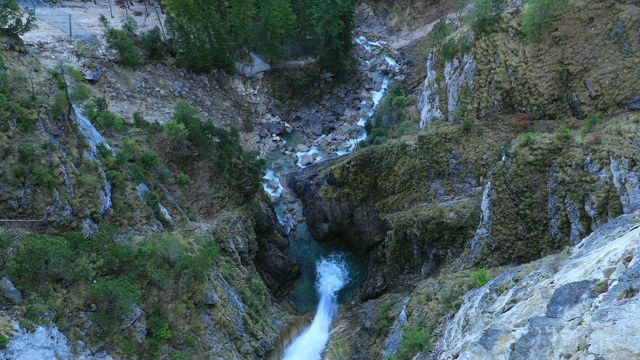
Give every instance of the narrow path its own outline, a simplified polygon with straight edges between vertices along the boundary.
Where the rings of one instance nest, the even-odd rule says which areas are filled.
[[[439,20],[432,22],[427,24],[415,30],[408,32],[403,32],[392,40],[388,41],[388,45],[393,51],[398,50],[406,47],[413,44],[419,40],[423,38],[431,31],[433,27]]]

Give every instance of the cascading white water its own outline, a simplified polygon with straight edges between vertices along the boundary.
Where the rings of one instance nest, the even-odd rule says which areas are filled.
[[[316,314],[311,325],[300,334],[286,349],[284,355],[283,360],[313,360],[320,359],[325,346],[329,338],[331,320],[338,306],[337,301],[337,292],[349,283],[349,279],[347,265],[343,257],[339,255],[333,254],[327,258],[320,259],[316,264],[316,275],[317,277],[315,286],[320,298]]]

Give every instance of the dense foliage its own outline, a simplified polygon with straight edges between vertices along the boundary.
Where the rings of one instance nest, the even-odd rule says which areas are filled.
[[[552,24],[554,16],[566,8],[568,4],[568,0],[530,0],[529,3],[522,16],[522,23],[521,28],[526,37],[527,40],[533,42],[539,42],[542,38],[542,32],[548,28]]]
[[[204,72],[214,68],[229,70],[233,68],[233,59],[246,57],[250,51],[256,51],[270,60],[275,61],[307,55],[319,56],[324,68],[334,73],[340,73],[346,70],[349,64],[349,53],[351,49],[351,33],[353,29],[354,12],[352,0],[242,0],[234,1],[218,0],[214,1],[192,0],[166,0],[165,3],[170,15],[167,20],[171,43],[177,57],[177,63],[194,70]]]
[[[11,33],[20,35],[36,28],[34,11],[28,8],[20,9],[20,8],[15,0],[0,0],[0,30],[5,30]]]
[[[170,329],[173,324],[166,321],[172,311],[156,300],[158,292],[173,293],[177,298],[182,294],[170,288],[195,289],[206,280],[206,273],[218,262],[219,250],[216,240],[206,240],[196,237],[187,239],[166,233],[139,240],[117,232],[110,226],[100,226],[99,231],[88,238],[78,232],[68,232],[59,236],[27,235],[23,238],[0,236],[0,273],[8,273],[27,298],[24,317],[36,323],[56,322],[63,331],[68,326],[77,326],[76,319],[68,318],[71,307],[74,311],[95,306],[89,317],[98,326],[87,331],[87,335],[91,336],[104,333],[123,332],[126,318],[138,306],[142,307],[147,320],[147,337],[144,342],[129,344],[133,352],[144,352],[152,354],[174,337]],[[171,344],[175,347],[181,345],[179,341]],[[0,349],[4,345],[0,337]]]
[[[195,147],[199,153],[204,154],[213,149],[215,153],[215,158],[213,162],[217,172],[222,172],[228,181],[235,190],[247,197],[253,196],[260,187],[260,183],[265,170],[266,164],[265,160],[258,158],[258,153],[254,151],[247,151],[242,147],[238,130],[234,127],[228,130],[214,126],[211,122],[202,121],[199,117],[196,109],[186,101],[180,99],[175,106],[173,119],[165,124],[164,133],[169,139],[173,140],[174,145],[182,150],[189,147]]]

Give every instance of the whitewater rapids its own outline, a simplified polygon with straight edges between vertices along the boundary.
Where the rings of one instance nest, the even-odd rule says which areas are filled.
[[[316,264],[316,281],[315,285],[319,298],[318,309],[311,325],[306,329],[286,348],[284,355],[283,360],[319,360],[329,338],[330,327],[332,318],[338,308],[337,299],[337,292],[349,283],[348,271],[346,263],[342,256],[333,254],[327,258],[320,259]]]

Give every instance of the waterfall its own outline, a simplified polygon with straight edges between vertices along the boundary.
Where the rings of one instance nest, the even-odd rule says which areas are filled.
[[[349,281],[347,265],[343,257],[339,255],[333,254],[326,258],[320,259],[316,264],[316,275],[317,277],[315,285],[319,298],[318,309],[311,325],[286,348],[284,355],[283,360],[319,360],[326,344],[329,338],[331,320],[338,306],[337,301],[337,294]]]

